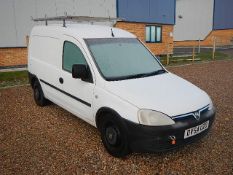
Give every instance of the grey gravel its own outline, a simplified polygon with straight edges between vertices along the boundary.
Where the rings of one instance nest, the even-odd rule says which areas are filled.
[[[233,60],[228,61],[218,61],[202,64],[197,64],[179,67],[170,67],[169,70],[175,73],[197,85],[208,93],[212,98],[217,109],[217,114],[215,123],[210,133],[203,139],[180,149],[165,153],[153,154],[133,154],[124,159],[119,159],[111,157],[105,150],[101,142],[100,135],[95,128],[77,118],[73,115],[54,104],[48,106],[43,108],[36,106],[33,100],[31,88],[27,86],[0,90],[0,174],[101,174],[163,174],[167,175],[190,174],[215,174],[228,175],[233,174],[233,69]]]

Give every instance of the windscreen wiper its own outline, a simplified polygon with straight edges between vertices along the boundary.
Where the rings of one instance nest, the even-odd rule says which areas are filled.
[[[145,73],[133,75],[131,75],[123,77],[125,79],[140,78],[147,77],[155,75],[157,75],[162,74],[167,72],[163,69],[162,69],[149,73]]]
[[[141,78],[150,76],[162,74],[167,72],[163,69],[161,69],[150,73],[138,74],[133,77],[134,78]]]
[[[163,69],[158,70],[157,71],[150,73],[153,75],[159,75],[160,74],[167,73],[167,71]]]
[[[167,71],[163,69],[162,69],[149,73],[144,73],[132,75],[124,76],[116,78],[108,78],[108,80],[113,81],[124,80],[129,79],[140,78],[147,77],[155,75],[164,74],[162,73],[167,73]]]

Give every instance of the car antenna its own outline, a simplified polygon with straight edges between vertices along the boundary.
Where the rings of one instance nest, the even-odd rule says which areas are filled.
[[[116,37],[115,36],[113,32],[112,27],[111,29],[111,33],[112,37]]]

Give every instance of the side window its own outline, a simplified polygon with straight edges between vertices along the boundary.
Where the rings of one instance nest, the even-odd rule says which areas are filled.
[[[65,41],[63,49],[63,69],[67,71],[72,72],[72,66],[75,64],[83,64],[87,65],[87,63],[83,54],[82,55],[82,51],[74,44],[70,42],[66,41]]]

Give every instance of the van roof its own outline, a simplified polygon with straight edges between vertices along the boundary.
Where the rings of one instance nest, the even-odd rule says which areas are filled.
[[[136,36],[124,30],[117,28],[106,26],[101,25],[81,24],[67,24],[66,27],[62,27],[61,23],[60,25],[56,24],[57,25],[41,26],[36,26],[32,29],[31,36],[35,35],[52,37],[59,38],[59,36],[64,35],[68,35],[72,36],[76,38],[83,38],[81,39],[90,38],[113,38],[112,34],[111,30],[112,30],[115,38],[136,38]]]

